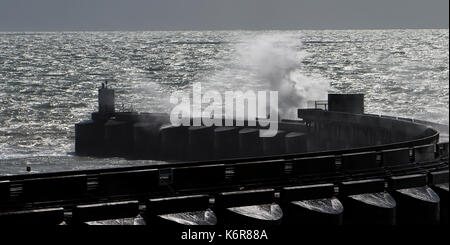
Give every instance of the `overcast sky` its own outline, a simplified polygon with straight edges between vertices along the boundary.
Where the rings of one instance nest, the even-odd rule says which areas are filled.
[[[238,30],[247,29],[251,30],[272,29],[376,29],[399,28],[449,28],[449,0],[0,0],[0,31],[38,31],[107,30]]]

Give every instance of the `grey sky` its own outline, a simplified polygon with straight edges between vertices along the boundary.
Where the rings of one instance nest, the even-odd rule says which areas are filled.
[[[449,28],[449,0],[443,0],[0,0],[0,31],[60,31],[83,30],[215,30],[248,29],[254,30],[265,29],[376,29],[399,28]]]

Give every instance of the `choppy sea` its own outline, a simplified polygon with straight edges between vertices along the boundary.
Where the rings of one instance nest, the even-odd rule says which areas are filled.
[[[226,90],[245,90],[283,89],[283,84],[293,84],[295,89],[280,92],[280,100],[287,109],[305,106],[308,100],[325,99],[328,92],[365,93],[365,112],[370,113],[407,117],[448,124],[449,102],[449,29],[430,30],[335,30],[281,31],[127,32],[62,32],[40,33],[0,33],[0,175],[25,172],[25,166],[32,166],[32,172],[42,172],[159,163],[150,161],[130,161],[118,158],[100,159],[74,156],[74,124],[90,117],[90,113],[97,110],[97,88],[106,78],[116,90],[116,105],[142,112],[170,112],[172,105],[168,98],[173,91],[189,91],[193,82],[200,82],[205,89]]]

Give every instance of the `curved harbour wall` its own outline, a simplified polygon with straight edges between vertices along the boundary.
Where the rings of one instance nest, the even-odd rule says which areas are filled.
[[[8,176],[0,177],[0,223],[12,224],[25,223],[47,223],[56,224],[63,222],[75,224],[93,221],[142,217],[146,224],[157,225],[161,222],[184,224],[237,224],[241,222],[272,225],[317,223],[324,224],[409,224],[413,223],[428,224],[448,223],[448,142],[436,144],[359,152],[345,151],[333,151],[318,153],[296,154],[258,158],[177,163],[162,165],[75,171],[54,173]],[[205,214],[209,217],[208,222],[204,220]],[[71,213],[68,219],[63,213]]]
[[[279,122],[279,131],[275,137],[265,138],[260,138],[258,132],[260,128],[247,126],[234,128],[209,126],[190,127],[180,126],[170,126],[168,114],[114,113],[105,118],[95,120],[95,115],[93,119],[76,124],[75,129],[76,140],[75,144],[76,153],[80,155],[107,156],[116,156],[137,159],[151,159],[184,161],[189,160],[207,160],[254,156],[263,156],[351,149],[371,147],[380,148],[386,147],[419,145],[433,143],[437,143],[439,136],[438,132],[430,126],[417,123],[407,119],[400,119],[373,115],[326,111],[314,109],[299,109],[298,113],[301,120],[283,120]]]

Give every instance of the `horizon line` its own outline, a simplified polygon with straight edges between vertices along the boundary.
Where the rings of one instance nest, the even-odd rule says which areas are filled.
[[[92,30],[82,30],[84,29],[76,30],[21,30],[23,31],[17,30],[6,31],[0,30],[0,33],[41,33],[74,32],[184,32],[204,32],[215,31],[219,32],[230,31],[242,32],[247,31],[347,31],[358,30],[362,31],[367,30],[367,31],[386,30],[449,30],[449,27],[444,28],[440,28],[434,27],[433,28],[413,27],[404,28],[398,27],[392,27],[390,28],[313,28],[291,29],[234,29],[171,29],[158,29],[150,30],[146,29],[124,30],[117,29],[117,30],[112,29]]]

